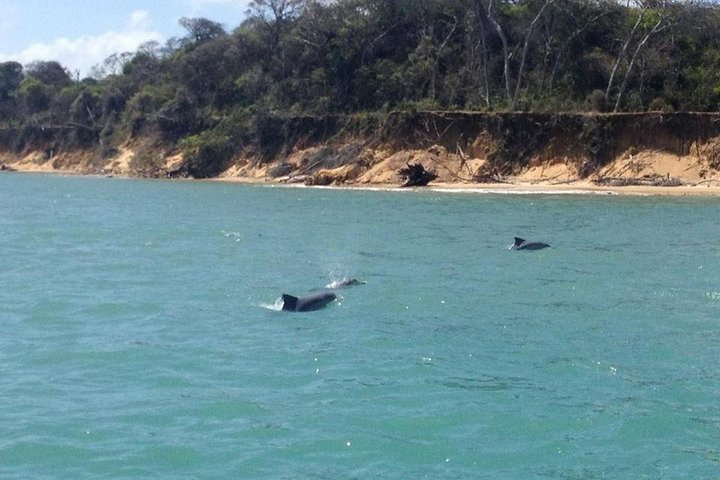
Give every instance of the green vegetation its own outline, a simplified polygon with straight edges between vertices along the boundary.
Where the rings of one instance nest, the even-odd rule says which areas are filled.
[[[720,7],[712,3],[661,0],[628,2],[596,0],[254,0],[244,23],[228,33],[223,25],[206,19],[180,19],[188,35],[161,45],[149,42],[134,53],[118,52],[96,67],[89,78],[74,80],[58,62],[37,62],[24,68],[16,62],[0,63],[0,126],[18,132],[12,147],[21,148],[31,145],[47,130],[61,132],[52,139],[54,149],[97,147],[100,155],[110,155],[116,147],[131,138],[153,139],[155,147],[182,150],[187,160],[184,173],[199,177],[216,175],[239,150],[265,159],[278,151],[278,142],[292,134],[290,118],[429,110],[469,110],[491,112],[561,112],[720,111]],[[587,131],[588,138],[601,138],[605,132]],[[589,148],[601,148],[591,140]]]

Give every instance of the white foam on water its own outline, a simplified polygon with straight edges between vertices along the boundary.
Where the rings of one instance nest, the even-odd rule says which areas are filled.
[[[283,303],[282,297],[279,297],[275,302],[271,304],[269,303],[262,303],[255,305],[258,306],[258,307],[273,311],[282,311],[283,306],[284,302]]]

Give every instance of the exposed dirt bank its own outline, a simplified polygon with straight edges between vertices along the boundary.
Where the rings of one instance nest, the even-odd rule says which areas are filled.
[[[435,188],[498,189],[505,191],[602,191],[683,194],[720,194],[720,114],[658,113],[604,115],[582,114],[493,114],[462,112],[419,112],[371,116],[278,118],[265,141],[243,149],[225,162],[217,180],[367,187],[394,187],[403,183],[398,171],[409,164],[420,164],[436,173]],[[187,176],[190,171],[202,173],[202,169],[190,169],[188,163],[178,151],[139,139],[132,139],[105,158],[99,158],[94,149],[64,150],[49,135],[41,142],[12,149],[9,141],[13,134],[6,129],[0,136],[0,168],[30,171],[153,177]]]

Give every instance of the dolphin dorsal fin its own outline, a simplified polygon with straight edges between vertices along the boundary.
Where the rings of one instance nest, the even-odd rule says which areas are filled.
[[[297,306],[298,298],[287,294],[283,294],[282,297],[283,304],[281,309],[287,311],[292,311],[296,310]]]
[[[518,245],[519,245],[525,242],[525,239],[518,237],[514,237],[515,243],[513,244]]]

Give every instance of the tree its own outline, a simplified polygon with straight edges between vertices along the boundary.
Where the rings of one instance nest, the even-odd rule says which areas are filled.
[[[21,64],[17,62],[11,61],[9,62],[0,63],[0,101],[9,99],[21,84],[23,77],[23,68]]]
[[[146,81],[150,81],[151,77],[160,71],[160,61],[157,56],[152,53],[140,50],[138,50],[132,58],[123,65],[122,73],[126,76],[138,79],[142,79]]]
[[[196,108],[191,98],[186,91],[180,89],[175,93],[175,97],[170,101],[166,102],[157,113],[157,122],[161,132],[166,140],[177,140],[188,134],[193,132],[198,122]]]
[[[248,14],[255,16],[263,22],[267,24],[275,24],[280,31],[285,23],[291,19],[297,16],[306,2],[306,0],[252,0],[249,5]]]
[[[437,96],[437,81],[439,66],[444,51],[448,43],[455,32],[458,24],[458,19],[454,16],[452,16],[448,21],[447,33],[444,37],[439,46],[437,46],[435,55],[432,64],[432,73],[430,89],[430,97],[432,101],[435,101]]]
[[[480,83],[481,97],[486,107],[490,108],[489,56],[487,14],[482,4],[481,0],[474,0],[468,15],[467,51],[468,55],[467,65],[466,69],[470,77],[471,91],[477,90],[474,86]]]
[[[243,53],[241,49],[236,46],[236,40],[231,36],[225,36],[210,42],[206,42],[177,59],[176,71],[178,81],[185,85],[194,96],[204,104],[221,107],[229,104],[233,101],[234,83],[237,76],[242,74],[242,68],[241,61]]]
[[[268,46],[271,53],[275,53],[282,36],[288,29],[288,25],[291,20],[297,16],[306,3],[306,0],[253,0],[249,5],[248,16],[255,19],[270,33],[270,42]]]
[[[98,96],[89,89],[85,87],[78,95],[71,105],[69,114],[71,122],[87,127],[94,127],[97,121],[102,113]]]
[[[45,85],[57,88],[61,88],[68,85],[72,82],[71,78],[67,70],[55,61],[37,61],[28,65],[26,69],[26,74],[33,77]]]
[[[672,62],[663,72],[660,95],[674,106],[676,110],[720,111],[720,38],[717,34],[720,29],[720,8],[712,4],[695,4],[683,12],[674,26],[672,35],[665,35],[665,57]]]
[[[522,83],[522,79],[525,72],[525,66],[530,40],[533,34],[536,25],[545,10],[555,0],[545,0],[542,6],[526,30],[525,37],[520,64],[518,70],[515,92],[512,99],[511,106],[511,111],[514,111],[516,107],[519,94]]]
[[[502,43],[503,69],[503,76],[504,80],[506,97],[509,103],[512,103],[510,69],[510,62],[511,54],[509,49],[507,36],[497,19],[497,0],[489,0],[487,8],[487,16],[489,21],[496,31]]]
[[[578,2],[574,0],[565,0],[562,4],[553,9],[556,17],[553,22],[560,33],[556,39],[548,39],[547,43],[557,42],[548,53],[554,57],[547,77],[543,75],[541,85],[541,91],[553,91],[557,77],[561,70],[563,63],[576,57],[577,62],[577,55],[572,55],[571,50],[572,46],[584,47],[585,49],[594,48],[593,37],[600,37],[607,29],[608,25],[614,23],[612,18],[608,24],[607,18],[613,13],[618,13],[620,7],[612,0],[600,0],[596,2]],[[579,67],[570,67],[574,70],[585,70]],[[600,21],[605,19],[605,25]],[[582,48],[577,49],[582,53]]]
[[[186,46],[193,47],[218,38],[225,36],[226,32],[221,24],[205,18],[193,18],[183,17],[177,22],[188,31],[188,36],[183,39]]]
[[[30,114],[35,114],[46,110],[49,106],[51,98],[50,88],[45,84],[33,76],[27,76],[21,83],[19,87],[19,95],[25,107]]]
[[[667,0],[660,0],[659,8],[655,9],[653,13],[658,19],[652,23],[652,27],[646,32],[637,44],[630,61],[618,92],[613,112],[618,112],[618,110],[627,86],[628,80],[632,72],[640,53],[646,46],[650,39],[664,30],[671,26],[673,17],[675,13],[674,10]]]
[[[99,80],[111,75],[117,75],[123,72],[126,64],[133,58],[133,54],[130,52],[125,52],[119,53],[115,52],[109,56],[100,64],[93,66],[90,72],[90,77],[94,79]]]

